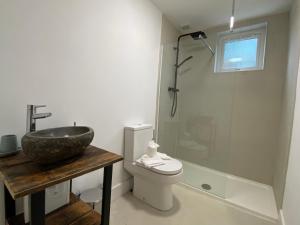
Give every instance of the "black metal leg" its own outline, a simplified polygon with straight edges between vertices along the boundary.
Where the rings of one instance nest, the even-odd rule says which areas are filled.
[[[101,225],[109,225],[110,217],[110,212],[111,196],[112,178],[113,165],[111,165],[104,168],[104,175],[103,186],[102,205],[102,206]]]
[[[72,189],[73,183],[71,178],[70,183],[70,193],[72,193],[72,191],[73,187]]]
[[[45,225],[45,190],[38,192],[30,195],[30,225]]]
[[[7,186],[4,186],[5,198],[5,218],[7,219],[15,216],[16,214],[16,205],[15,201],[11,196],[7,188],[5,187]]]

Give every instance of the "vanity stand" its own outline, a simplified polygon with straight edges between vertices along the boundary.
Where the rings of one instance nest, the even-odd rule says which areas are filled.
[[[111,194],[113,164],[123,160],[121,156],[98,148],[93,146],[89,146],[83,155],[59,163],[54,165],[40,165],[28,159],[22,152],[15,156],[0,159],[0,179],[5,185],[5,210],[6,220],[8,225],[25,225],[24,218],[24,214],[16,215],[15,202],[16,199],[29,195],[30,203],[30,225],[109,225]],[[74,194],[70,193],[70,203],[45,216],[45,189],[63,182],[64,182],[102,168],[104,168],[103,188],[102,199],[102,211],[101,215],[93,210],[89,205],[77,198]]]

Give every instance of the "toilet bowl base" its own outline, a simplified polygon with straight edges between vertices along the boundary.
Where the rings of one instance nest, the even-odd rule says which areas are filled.
[[[151,180],[147,180],[140,176],[134,176],[134,182],[133,195],[146,203],[159,210],[164,211],[170,210],[173,206],[173,201],[172,184],[164,184],[156,182],[154,182]]]

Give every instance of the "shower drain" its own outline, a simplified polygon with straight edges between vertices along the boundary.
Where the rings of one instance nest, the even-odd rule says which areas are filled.
[[[201,186],[203,189],[208,191],[212,189],[212,187],[208,184],[202,184]]]

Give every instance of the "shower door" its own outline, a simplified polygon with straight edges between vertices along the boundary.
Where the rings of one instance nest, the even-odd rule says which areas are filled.
[[[228,163],[230,151],[230,138],[232,109],[233,105],[234,83],[234,78],[232,74],[215,74],[213,71],[214,58],[209,51],[198,42],[190,40],[183,42],[179,62],[190,56],[194,58],[181,67],[178,76],[178,104],[177,113],[173,119],[170,115],[173,97],[172,93],[168,92],[168,87],[173,85],[175,69],[176,44],[172,43],[164,46],[161,67],[161,74],[157,139],[161,146],[160,151],[180,160],[183,162],[185,184],[211,193],[221,197],[225,197],[228,167]]]

